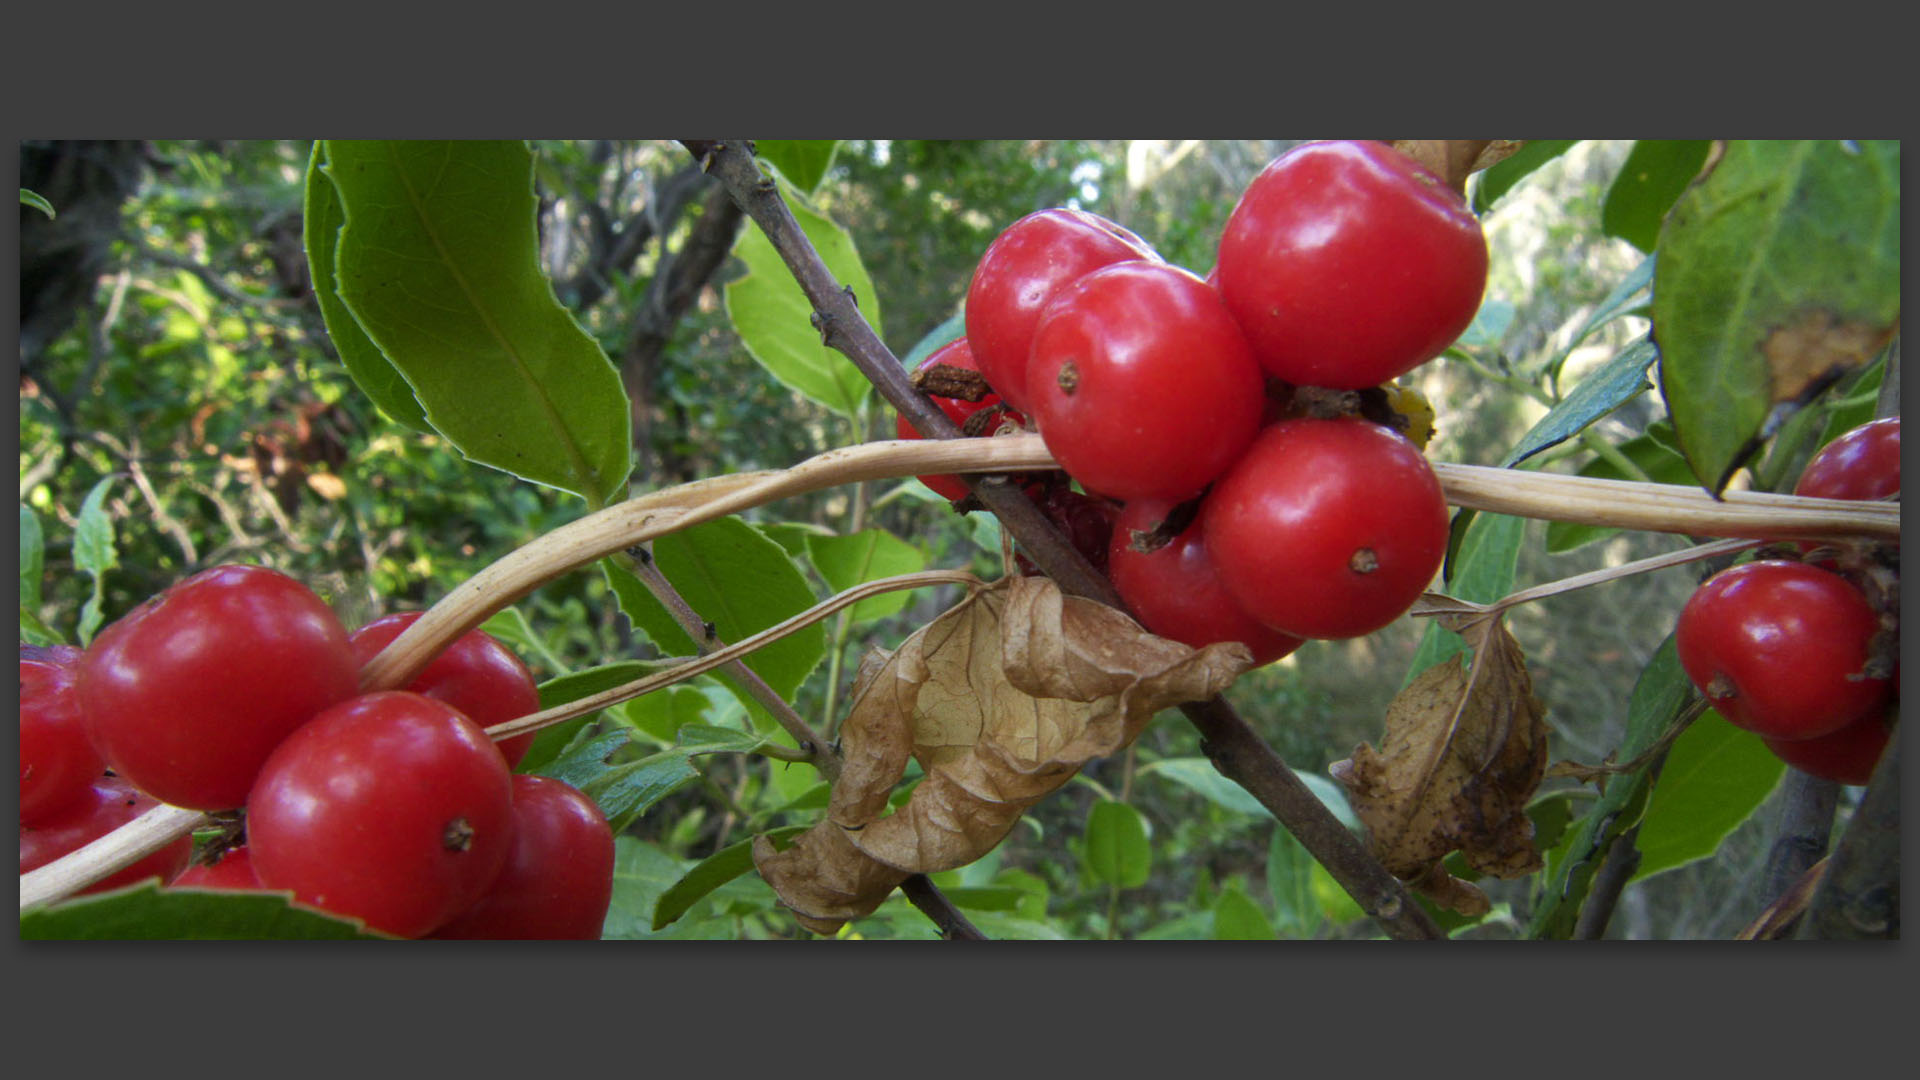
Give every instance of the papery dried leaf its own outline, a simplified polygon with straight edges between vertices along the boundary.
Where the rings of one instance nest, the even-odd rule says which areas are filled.
[[[1217,695],[1252,664],[1245,646],[1228,642],[1198,650],[1149,634],[1123,614],[1093,601],[1064,596],[1044,577],[1014,577],[970,596],[910,637],[858,684],[840,737],[845,762],[825,819],[785,853],[755,843],[755,861],[762,875],[811,930],[824,933],[874,909],[905,876],[963,866],[986,854],[1009,833],[1026,809],[1068,781],[1087,761],[1123,750],[1161,709]],[[904,806],[887,815],[888,800],[912,756],[927,774]]]
[[[1485,893],[1470,883],[1452,876],[1444,869],[1441,863],[1436,862],[1430,866],[1425,874],[1409,882],[1409,887],[1426,896],[1436,904],[1470,918],[1477,918],[1491,911],[1491,903]]]
[[[1392,702],[1379,750],[1363,744],[1330,771],[1347,789],[1355,811],[1368,829],[1370,849],[1387,869],[1408,882],[1426,879],[1440,859],[1457,848],[1476,871],[1510,878],[1537,871],[1542,865],[1525,808],[1544,775],[1547,760],[1544,709],[1534,694],[1519,646],[1496,618],[1483,618],[1462,627],[1475,654],[1471,667],[1450,659],[1424,671]],[[1457,899],[1465,894],[1435,882],[1435,891]]]

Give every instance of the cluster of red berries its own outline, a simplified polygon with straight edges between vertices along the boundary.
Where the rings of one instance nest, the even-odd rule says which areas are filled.
[[[1861,588],[1873,572],[1871,554],[1863,550],[1836,552],[1800,542],[1798,558],[1774,557],[1738,564],[1713,576],[1696,590],[1682,610],[1676,629],[1676,649],[1690,680],[1727,721],[1760,735],[1777,757],[1804,772],[1849,784],[1866,784],[1888,742],[1895,713],[1898,674],[1893,629],[1869,596],[1886,592]],[[1868,422],[1832,441],[1811,460],[1794,488],[1795,495],[1848,500],[1884,500],[1899,493],[1899,418]]]
[[[1364,409],[1365,396],[1439,354],[1471,323],[1484,293],[1488,255],[1483,232],[1460,194],[1385,142],[1306,143],[1277,158],[1245,189],[1219,240],[1216,267],[1206,279],[1167,263],[1136,235],[1091,213],[1059,208],[1028,215],[997,236],[978,263],[966,298],[966,336],[932,353],[915,379],[969,436],[1033,428],[1084,494],[1028,489],[1063,525],[1102,507],[1111,525],[1095,558],[1146,629],[1191,645],[1242,640],[1261,664],[1285,656],[1304,640],[1370,634],[1403,614],[1430,583],[1445,554],[1449,518],[1440,485],[1419,447]],[[933,489],[956,500],[968,492],[956,477],[927,477]],[[979,373],[973,393],[962,393],[966,372]],[[901,437],[917,434],[902,418]]]
[[[391,614],[349,634],[320,596],[287,575],[259,566],[225,565],[193,575],[160,593],[102,631],[86,649],[21,647],[21,870],[23,874],[114,830],[159,803],[212,812],[244,811],[244,840],[218,845],[217,862],[189,867],[191,836],[88,888],[97,892],[156,876],[173,886],[288,891],[296,901],[399,937],[598,938],[611,898],[614,844],[609,824],[593,801],[562,781],[512,773],[532,736],[494,743],[483,729],[539,710],[539,696],[529,669],[496,638],[473,630],[435,657],[404,690],[361,694],[359,669],[420,616]]]

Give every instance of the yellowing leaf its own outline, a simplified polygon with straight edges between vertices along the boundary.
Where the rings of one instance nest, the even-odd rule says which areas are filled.
[[[783,852],[763,836],[754,843],[754,860],[762,876],[811,931],[832,934],[844,921],[869,914],[908,876],[960,867],[992,851],[1031,806],[1067,782],[1087,761],[1122,750],[1164,708],[1217,695],[1252,664],[1249,652],[1236,642],[1195,649],[1148,634],[1124,614],[1092,601],[1062,595],[1048,578],[1015,577],[968,597],[906,640],[896,652],[864,664],[842,732],[843,771],[833,790],[827,817]],[[888,799],[911,759],[918,760],[926,775],[903,806],[888,814]]]

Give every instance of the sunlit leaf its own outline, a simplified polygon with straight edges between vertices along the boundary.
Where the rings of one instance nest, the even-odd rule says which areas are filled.
[[[468,458],[602,505],[624,491],[632,454],[630,407],[618,373],[598,344],[559,302],[540,262],[530,153],[524,141],[421,141],[329,141],[323,168],[339,198],[346,224],[339,231],[336,265],[338,294],[358,324],[406,379],[430,423]]]
[[[1710,710],[1689,726],[1670,748],[1650,800],[1636,842],[1642,857],[1634,879],[1646,878],[1713,855],[1725,839],[1762,805],[1778,784],[1787,766],[1754,734],[1743,731]]]
[[[1273,927],[1257,904],[1243,893],[1237,885],[1230,884],[1216,901],[1213,911],[1214,931],[1213,935],[1216,940],[1276,940],[1277,936]]]
[[[725,285],[724,294],[728,314],[747,351],[780,382],[817,403],[848,418],[857,417],[871,390],[871,384],[846,357],[822,343],[820,331],[812,325],[813,306],[760,226],[750,223],[740,233],[733,252],[747,267],[746,275]],[[878,297],[849,233],[789,191],[788,206],[836,282],[851,288],[862,316],[871,326],[881,326]]]
[[[91,578],[92,588],[88,599],[83,606],[77,629],[77,637],[83,646],[90,642],[103,620],[104,575],[118,566],[112,521],[104,503],[107,492],[115,477],[107,476],[96,482],[84,500],[75,525],[73,548],[74,565]]]
[[[926,552],[883,529],[873,528],[849,535],[806,536],[806,549],[813,564],[834,591],[840,592],[875,579],[920,571],[925,568]],[[910,592],[902,590],[867,598],[849,608],[851,619],[857,622],[892,616],[903,609],[912,597]]]
[[[755,154],[760,160],[773,164],[787,180],[800,191],[811,194],[819,185],[831,166],[839,145],[839,140],[755,140]]]
[[[364,331],[339,296],[336,275],[338,236],[344,217],[334,185],[324,169],[326,141],[315,140],[306,177],[303,235],[314,295],[334,349],[361,390],[386,415],[402,425],[420,432],[434,431],[410,385]]]

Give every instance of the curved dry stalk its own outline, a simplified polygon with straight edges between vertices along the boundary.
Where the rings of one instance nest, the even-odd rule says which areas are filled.
[[[402,687],[453,641],[551,579],[629,547],[687,527],[787,497],[860,481],[949,472],[1003,472],[1053,467],[1054,462],[1037,435],[948,441],[891,440],[832,450],[785,470],[727,475],[637,496],[558,528],[513,551],[454,588],[361,669],[362,691]]]
[[[20,907],[23,912],[29,908],[63,898],[159,850],[212,820],[204,813],[161,803],[110,833],[20,877]]]
[[[969,573],[958,571],[925,571],[874,580],[844,591],[780,623],[706,655],[592,695],[489,727],[485,732],[497,741],[535,731],[622,702],[711,671],[804,627],[820,621],[864,599],[887,592],[943,584],[959,584],[971,590],[985,588],[988,583]]]

